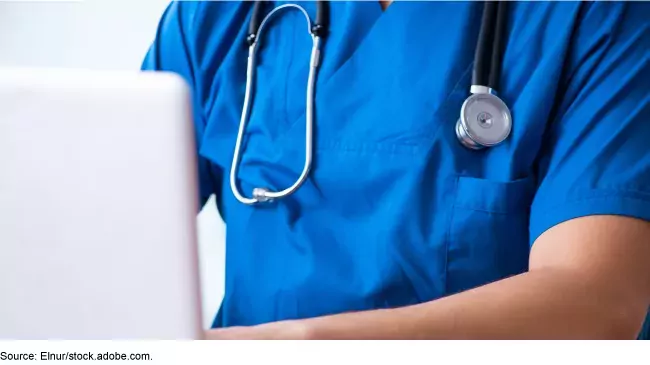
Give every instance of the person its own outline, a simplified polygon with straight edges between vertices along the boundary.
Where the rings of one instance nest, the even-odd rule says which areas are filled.
[[[322,44],[313,108],[313,165],[303,184],[292,195],[266,203],[244,204],[234,195],[229,182],[247,86],[248,33],[254,2],[172,2],[162,17],[155,39],[142,66],[144,70],[177,72],[192,89],[202,204],[213,194],[227,227],[225,294],[208,339],[599,339],[634,339],[640,332],[650,304],[650,65],[650,4],[638,2],[508,2],[498,97],[511,108],[512,127],[509,137],[496,146],[475,150],[460,144],[456,130],[459,112],[470,91],[473,62],[484,2],[329,2],[329,28]],[[304,169],[307,104],[304,93],[309,80],[312,41],[302,12],[289,9],[268,22],[260,36],[248,118],[235,177],[236,188],[249,198],[255,186],[278,191],[292,185]],[[316,2],[300,3],[312,20],[316,18]],[[263,3],[264,15],[280,3]]]

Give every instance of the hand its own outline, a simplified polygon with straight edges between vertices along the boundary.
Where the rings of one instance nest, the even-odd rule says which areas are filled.
[[[205,336],[206,340],[309,340],[309,333],[306,321],[283,321],[256,326],[246,327],[232,327],[206,331]]]

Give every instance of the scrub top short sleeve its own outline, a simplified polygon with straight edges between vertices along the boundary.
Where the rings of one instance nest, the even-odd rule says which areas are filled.
[[[582,216],[595,215],[620,215],[650,220],[650,93],[648,83],[650,79],[649,51],[650,47],[650,36],[647,5],[609,7],[595,2],[586,12],[572,42],[572,50],[567,60],[565,86],[555,120],[551,122],[544,139],[545,147],[539,158],[540,184],[531,210],[530,227],[531,243],[546,230],[561,222]]]
[[[398,2],[383,13],[377,2],[331,2],[331,29],[324,45],[316,88],[314,167],[306,183],[292,196],[271,204],[252,207],[237,202],[230,190],[228,176],[242,109],[246,79],[246,30],[252,7],[250,2],[204,2],[173,2],[161,20],[159,32],[142,68],[176,72],[186,79],[193,91],[202,199],[216,193],[221,216],[227,224],[225,294],[213,327],[250,325],[353,311],[400,307],[436,299],[527,271],[531,243],[544,231],[561,222],[585,215],[614,214],[650,220],[650,131],[647,3],[512,2],[500,93],[513,112],[513,133],[501,146],[473,152],[460,145],[454,131],[460,108],[469,92],[473,56],[483,2]],[[311,43],[298,11],[279,16],[266,31],[257,64],[254,99],[236,179],[245,193],[262,186],[276,191],[293,183],[303,167],[305,90]],[[305,1],[305,9],[313,18],[316,5]]]
[[[173,2],[166,9],[160,21],[155,41],[151,46],[142,64],[141,70],[174,72],[184,78],[193,92],[193,116],[195,128],[197,146],[199,146],[205,129],[205,123],[201,101],[200,90],[197,86],[201,83],[200,77],[197,73],[192,56],[196,53],[192,43],[187,41],[186,33],[191,31],[188,27],[196,13],[199,4],[192,2]],[[199,189],[200,208],[214,192],[214,182],[221,179],[213,178],[221,173],[202,157],[198,155]]]

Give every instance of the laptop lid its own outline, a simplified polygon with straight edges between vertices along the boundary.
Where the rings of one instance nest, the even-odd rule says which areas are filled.
[[[197,202],[194,140],[188,89],[179,77],[170,74],[18,69],[0,70],[0,339],[161,339],[200,338],[202,334],[196,235]]]

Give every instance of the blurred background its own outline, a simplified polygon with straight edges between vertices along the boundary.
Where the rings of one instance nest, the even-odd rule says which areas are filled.
[[[138,70],[150,44],[154,39],[158,21],[170,0],[93,0],[71,1],[28,1],[24,0],[0,1],[0,67],[52,67],[119,70]],[[203,300],[204,327],[210,326],[223,296],[224,276],[225,228],[212,199],[198,216],[199,243]],[[36,205],[31,209],[40,209]]]

